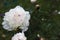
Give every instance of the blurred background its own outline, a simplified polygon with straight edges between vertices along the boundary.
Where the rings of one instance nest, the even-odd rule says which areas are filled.
[[[22,6],[25,10],[30,12],[31,17],[30,21],[30,25],[28,31],[25,32],[25,34],[27,38],[27,40],[41,40],[39,39],[37,39],[37,34],[39,34],[41,39],[41,36],[43,38],[45,39],[43,40],[60,40],[60,14],[58,13],[60,10],[60,0],[38,0],[35,2],[31,2],[31,0],[0,0],[0,40],[11,40],[12,36],[16,33],[20,31],[21,30],[12,31],[8,31],[4,29],[3,29],[2,25],[3,19],[3,17],[5,13],[6,12],[13,8],[14,8],[18,5]]]

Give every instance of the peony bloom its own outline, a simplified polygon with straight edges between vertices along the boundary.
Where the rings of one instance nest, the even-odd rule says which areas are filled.
[[[4,17],[3,20],[4,20],[2,24],[4,29],[9,30],[7,31],[11,31],[14,30],[18,28],[24,30],[22,31],[27,31],[29,24],[30,16],[29,12],[24,10],[22,7],[18,6],[14,7],[16,8],[11,9],[7,12],[6,12]]]
[[[57,13],[60,14],[60,11]]]
[[[14,35],[11,40],[27,40],[27,39],[24,34],[25,33],[18,33]]]
[[[38,0],[29,0],[32,2],[30,3],[34,3]]]

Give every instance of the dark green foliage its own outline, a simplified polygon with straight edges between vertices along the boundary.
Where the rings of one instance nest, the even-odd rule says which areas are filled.
[[[36,38],[37,34],[40,34],[43,37],[49,40],[60,40],[60,14],[58,14],[58,12],[55,12],[55,10],[60,11],[60,0],[37,0],[37,3],[40,5],[40,8],[39,9],[36,9],[35,4],[33,4],[30,2],[30,0],[0,0],[0,14],[4,14],[6,12],[9,11],[11,8],[13,8],[18,5],[22,6],[25,10],[30,11],[30,14],[31,14],[31,20],[30,20],[30,25],[28,31],[24,33],[26,34],[26,37],[28,38],[28,40],[35,40],[35,38]],[[1,23],[3,22],[3,16],[0,16],[0,40],[11,40],[11,38],[15,33],[17,33],[17,31],[12,31],[10,32],[2,28],[2,24]],[[1,36],[4,34],[7,36],[4,38]],[[19,32],[19,31],[18,31]]]

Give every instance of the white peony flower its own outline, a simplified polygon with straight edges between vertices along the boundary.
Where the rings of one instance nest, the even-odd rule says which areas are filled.
[[[27,39],[24,34],[25,33],[18,33],[14,35],[11,40],[27,40]]]
[[[30,16],[29,12],[24,10],[22,7],[18,6],[17,6],[14,8],[9,10],[9,12],[6,12],[5,15],[3,19],[4,20],[2,24],[4,29],[8,30],[9,31],[15,30],[15,29],[19,28],[23,30],[23,31],[27,31],[29,24]]]
[[[57,13],[60,14],[60,11]]]
[[[32,2],[30,3],[34,3],[38,0],[29,0]]]

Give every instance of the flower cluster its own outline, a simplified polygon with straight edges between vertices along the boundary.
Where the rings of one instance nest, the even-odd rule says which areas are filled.
[[[18,28],[23,30],[21,31],[27,31],[29,24],[30,16],[29,12],[24,10],[21,6],[16,6],[15,8],[11,9],[7,12],[6,12],[4,17],[3,20],[4,20],[2,24],[4,29],[9,30],[7,31],[11,31],[17,29]]]
[[[11,9],[7,12],[5,13],[5,17],[4,15],[2,26],[3,24],[3,28],[9,31],[16,30],[17,28],[22,29],[22,33],[20,33],[20,32],[14,35],[11,40],[27,40],[27,39],[24,34],[25,31],[27,31],[29,24],[30,16],[29,12],[24,10],[21,6],[16,6],[15,8]]]

